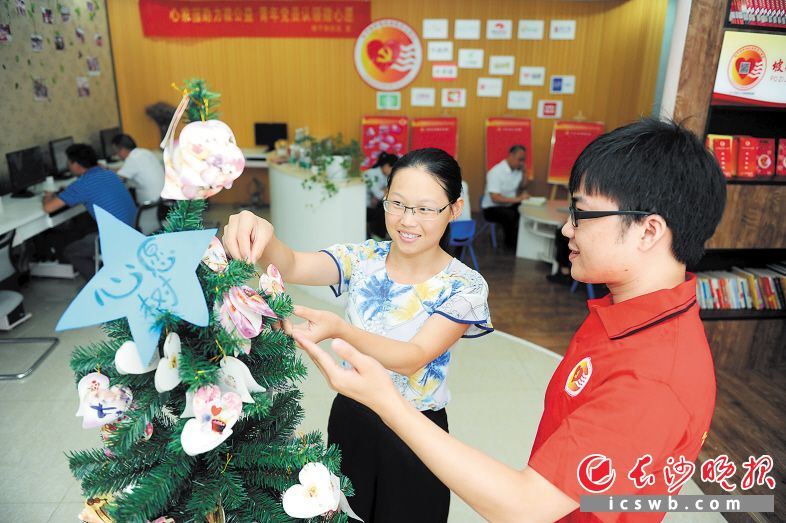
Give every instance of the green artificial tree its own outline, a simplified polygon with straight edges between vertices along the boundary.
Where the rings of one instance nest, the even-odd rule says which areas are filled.
[[[182,347],[178,363],[181,383],[169,392],[159,393],[154,384],[154,374],[121,374],[115,366],[115,354],[122,344],[132,339],[127,319],[115,320],[102,325],[108,339],[75,348],[70,364],[77,380],[96,371],[108,377],[112,385],[125,386],[133,392],[133,403],[123,418],[101,431],[105,447],[67,453],[71,471],[81,482],[83,493],[93,503],[103,500],[102,514],[117,522],[144,522],[165,516],[178,523],[195,521],[276,522],[293,520],[282,510],[281,493],[298,481],[298,472],[308,462],[320,462],[339,477],[340,453],[336,447],[325,448],[321,433],[295,434],[303,415],[297,386],[307,373],[291,337],[274,328],[278,320],[266,317],[264,330],[250,341],[252,349],[246,354],[241,347],[241,339],[223,327],[214,306],[230,289],[244,285],[259,277],[253,264],[231,259],[221,273],[200,262],[197,273],[210,315],[209,325],[201,328],[164,311],[156,319],[162,327],[162,343],[167,333],[178,333]],[[186,407],[186,392],[219,382],[221,360],[235,354],[250,370],[254,378],[267,391],[251,394],[255,403],[243,403],[242,415],[233,428],[232,436],[212,450],[191,457],[185,453],[180,437],[187,420],[179,417]],[[207,206],[206,200],[179,200],[169,212],[163,232],[203,230],[202,216]],[[208,92],[203,80],[192,80],[185,85],[191,97],[189,120],[215,118],[218,94]],[[290,315],[293,308],[290,297],[284,292],[263,296],[280,320]],[[344,512],[331,512],[311,520],[345,522],[348,517]],[[348,480],[341,476],[341,490],[349,496],[353,492]]]

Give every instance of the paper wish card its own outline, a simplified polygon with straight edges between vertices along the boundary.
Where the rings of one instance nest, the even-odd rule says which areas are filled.
[[[102,257],[104,265],[82,289],[63,314],[56,327],[57,331],[89,326],[127,317],[132,337],[138,348],[142,365],[148,365],[157,349],[162,327],[156,323],[161,313],[168,312],[198,326],[208,326],[209,316],[203,292],[195,270],[217,229],[158,234],[148,237],[125,224],[103,209],[95,205],[95,215],[98,226]]]

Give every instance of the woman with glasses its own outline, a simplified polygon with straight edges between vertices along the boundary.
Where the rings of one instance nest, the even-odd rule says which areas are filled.
[[[311,285],[331,285],[336,295],[349,292],[345,321],[333,313],[296,306],[294,314],[308,321],[289,329],[315,343],[330,338],[343,338],[381,363],[387,370],[401,396],[441,429],[448,432],[446,406],[450,397],[446,382],[452,347],[461,337],[476,338],[492,331],[487,302],[488,287],[482,276],[445,252],[449,222],[460,217],[463,205],[460,167],[455,159],[440,149],[419,149],[404,156],[394,164],[383,200],[386,230],[392,241],[369,240],[361,244],[337,244],[315,253],[295,252],[275,237],[273,225],[247,211],[231,216],[223,237],[226,250],[234,257],[277,266],[287,282]],[[328,427],[328,441],[339,445],[342,452],[342,470],[351,480],[356,494],[349,500],[353,509],[365,522],[447,522],[450,492],[372,411],[340,393],[333,402]]]

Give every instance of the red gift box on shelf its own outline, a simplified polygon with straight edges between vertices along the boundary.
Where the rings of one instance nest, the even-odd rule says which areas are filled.
[[[775,140],[771,138],[758,138],[747,136],[740,136],[738,150],[737,176],[742,177],[749,177],[770,176],[774,174],[775,170]]]
[[[708,134],[706,140],[706,145],[716,158],[724,175],[728,178],[735,176],[737,165],[737,155],[738,141],[737,137],[729,135],[722,135]]]
[[[777,159],[777,163],[775,173],[778,176],[786,176],[786,138],[780,138],[778,141]]]

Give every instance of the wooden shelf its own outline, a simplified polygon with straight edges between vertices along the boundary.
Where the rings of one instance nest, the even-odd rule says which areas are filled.
[[[705,309],[700,311],[700,316],[702,320],[709,321],[747,320],[786,319],[786,310],[746,310],[742,309],[738,310],[711,310]]]
[[[763,177],[745,178],[738,178],[738,177],[727,179],[727,184],[734,185],[786,185],[786,176],[761,176]]]

